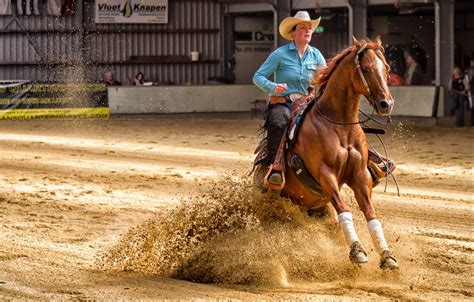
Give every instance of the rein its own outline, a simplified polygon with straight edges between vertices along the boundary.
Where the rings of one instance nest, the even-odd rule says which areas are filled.
[[[320,111],[317,100],[315,100],[316,102],[315,106],[318,113],[326,120],[331,123],[339,125],[350,125],[363,124],[368,121],[373,119],[372,117],[366,116],[366,119],[362,121],[352,122],[340,122],[334,121],[329,118]]]
[[[384,164],[385,168],[386,166],[387,174],[389,174],[391,176],[395,183],[397,191],[397,195],[400,196],[400,191],[398,182],[396,177],[390,170],[387,166],[387,162],[385,162],[381,156],[374,150],[376,150],[368,140],[367,139],[367,143],[374,151],[374,152]],[[387,159],[388,157],[388,153],[385,145],[382,139],[379,134],[374,134],[376,135],[384,150],[385,156]],[[384,192],[388,191],[387,190],[388,181],[388,177],[386,177],[385,182],[385,187]]]

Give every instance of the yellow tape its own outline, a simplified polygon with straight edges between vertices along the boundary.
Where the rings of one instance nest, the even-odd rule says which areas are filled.
[[[21,105],[44,104],[72,104],[76,103],[81,104],[91,103],[94,101],[88,100],[82,101],[80,102],[76,100],[78,99],[71,97],[43,97],[41,98],[29,97],[27,98],[14,99],[4,98],[0,98],[0,105],[21,104]]]
[[[98,108],[59,108],[53,109],[49,108],[41,109],[20,109],[4,110],[0,110],[0,119],[13,119],[17,120],[22,119],[47,118],[62,118],[67,117],[90,118],[109,118],[110,114],[108,107],[100,107]]]
[[[42,84],[26,83],[21,85],[10,87],[9,90],[12,93],[17,93],[21,92],[26,91],[34,93],[41,92],[52,92],[85,93],[104,91],[108,90],[107,89],[107,85],[101,83],[91,84],[86,83],[76,84],[64,84],[60,83],[52,84]]]

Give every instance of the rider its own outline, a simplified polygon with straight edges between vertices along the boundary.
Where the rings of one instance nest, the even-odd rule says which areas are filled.
[[[287,17],[280,23],[279,30],[281,37],[293,42],[280,47],[273,51],[253,76],[253,83],[258,87],[270,95],[270,102],[268,107],[266,124],[267,128],[267,159],[263,164],[271,167],[275,159],[279,144],[290,119],[290,110],[292,102],[307,94],[313,74],[319,66],[326,66],[326,62],[320,51],[314,47],[309,45],[313,34],[320,22],[320,18],[312,21],[307,11],[298,11],[294,17]],[[272,170],[268,179],[269,184],[281,185],[283,180],[281,171]],[[268,78],[273,74],[273,82]]]

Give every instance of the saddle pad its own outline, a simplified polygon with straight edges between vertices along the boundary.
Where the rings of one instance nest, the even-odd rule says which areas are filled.
[[[309,97],[304,97],[298,100],[292,104],[292,115],[288,127],[288,147],[292,145],[296,139],[298,130],[307,112],[311,109],[315,102],[313,96],[307,96]]]

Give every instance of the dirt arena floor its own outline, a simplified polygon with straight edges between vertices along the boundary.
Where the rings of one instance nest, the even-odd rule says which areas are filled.
[[[401,268],[399,272],[381,272],[362,214],[357,209],[350,192],[344,188],[344,196],[354,210],[356,229],[369,254],[369,263],[361,267],[350,265],[348,258],[348,249],[337,226],[323,218],[309,217],[295,205],[274,196],[262,199],[252,199],[249,180],[244,174],[250,170],[259,120],[231,120],[165,119],[154,117],[122,117],[109,120],[56,120],[0,121],[0,299],[67,300],[192,299],[217,299],[260,300],[264,299],[317,300],[331,299],[472,300],[474,292],[474,215],[473,156],[474,128],[453,129],[416,127],[410,122],[392,124],[385,139],[390,155],[398,164],[396,172],[402,196],[397,196],[392,180],[384,193],[384,183],[374,189],[373,200],[389,242]]]

